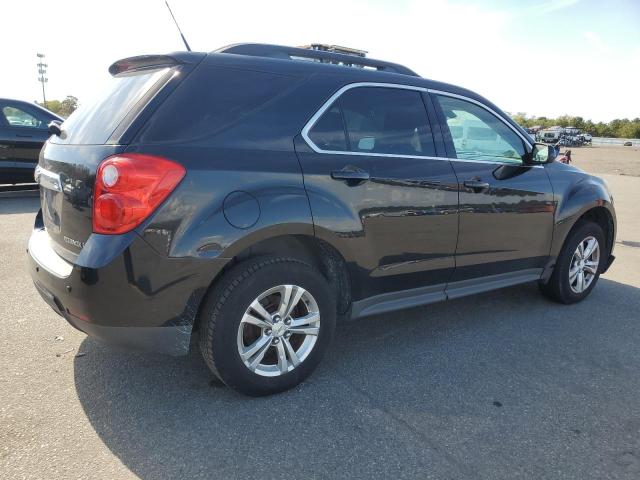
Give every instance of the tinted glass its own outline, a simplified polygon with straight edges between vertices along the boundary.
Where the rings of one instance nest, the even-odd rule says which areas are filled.
[[[347,146],[344,125],[341,111],[338,104],[334,104],[329,110],[327,110],[310,131],[309,136],[313,143],[321,149],[329,151],[347,151]]]
[[[359,152],[425,156],[435,156],[435,147],[426,112],[420,93],[416,91],[393,88],[371,87],[363,87],[349,90],[340,97],[351,151]]]
[[[457,158],[464,159],[490,161],[505,163],[521,164],[525,149],[521,138],[509,127],[495,116],[480,106],[463,100],[446,96],[435,96],[446,118],[456,152]]]
[[[106,89],[92,101],[83,104],[63,123],[62,128],[66,134],[66,138],[52,137],[52,141],[56,143],[81,144],[104,144],[125,117],[154,85],[165,80],[169,69],[149,70],[112,78]]]
[[[299,80],[295,77],[275,74],[266,72],[232,69],[203,65],[195,70],[157,110],[140,134],[140,141],[149,142],[195,138],[213,134],[235,123],[258,109],[285,91]]]
[[[13,106],[4,106],[2,109],[2,113],[6,121],[9,126],[42,129],[47,129],[47,121],[43,118],[38,118],[30,113],[27,112],[20,108]]]

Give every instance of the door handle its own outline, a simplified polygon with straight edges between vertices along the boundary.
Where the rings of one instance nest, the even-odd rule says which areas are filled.
[[[21,138],[33,138],[33,135],[17,134],[16,133],[16,137]]]
[[[463,182],[464,186],[473,190],[477,193],[486,190],[488,190],[490,187],[489,183],[478,180],[467,180]]]
[[[337,171],[331,171],[331,178],[337,180],[345,180],[349,186],[353,186],[367,181],[370,179],[370,175],[368,172],[360,170],[341,170]]]

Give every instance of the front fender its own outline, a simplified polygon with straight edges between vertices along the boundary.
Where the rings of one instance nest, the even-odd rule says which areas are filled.
[[[612,252],[615,241],[616,219],[613,198],[605,181],[597,177],[589,175],[573,167],[554,162],[548,169],[550,179],[553,187],[556,200],[556,209],[554,217],[554,232],[550,255],[553,261],[559,255],[568,235],[578,220],[591,210],[599,208],[604,209],[612,229],[608,233],[608,254]]]

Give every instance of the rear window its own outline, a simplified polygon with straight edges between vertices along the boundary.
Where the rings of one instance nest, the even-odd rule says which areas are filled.
[[[151,89],[163,84],[168,79],[170,68],[139,71],[121,75],[112,78],[106,88],[92,101],[82,104],[63,124],[62,128],[67,136],[63,138],[52,136],[51,141],[55,143],[76,144],[104,144],[128,114]]]
[[[230,126],[259,109],[300,81],[298,77],[283,75],[260,71],[234,69],[208,65],[201,65],[167,98],[145,125],[139,136],[140,142],[153,142],[192,139],[212,135]]]

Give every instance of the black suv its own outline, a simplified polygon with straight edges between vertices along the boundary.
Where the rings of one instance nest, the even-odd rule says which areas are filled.
[[[82,106],[43,147],[36,174],[41,190],[41,206],[29,244],[31,275],[43,299],[72,325],[94,337],[117,344],[175,354],[187,353],[195,331],[207,366],[226,384],[249,395],[269,394],[295,386],[312,372],[329,346],[337,319],[378,314],[532,281],[538,282],[544,294],[565,304],[585,299],[612,261],[616,222],[611,195],[604,181],[554,160],[547,146],[534,143],[528,134],[491,102],[463,88],[424,79],[401,65],[341,54],[269,45],[241,44],[210,53],[180,53],[124,59],[111,65],[112,86],[96,104]]]

